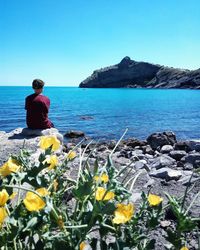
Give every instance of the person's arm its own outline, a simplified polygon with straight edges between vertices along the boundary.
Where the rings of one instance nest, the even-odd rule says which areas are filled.
[[[42,102],[43,106],[42,104],[43,112],[48,113],[49,111],[50,104],[50,100],[48,99],[46,99],[46,100]]]

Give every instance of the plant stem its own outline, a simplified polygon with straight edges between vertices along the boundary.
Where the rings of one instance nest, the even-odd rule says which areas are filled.
[[[77,220],[79,220],[82,214],[84,207],[85,203],[89,197],[89,195],[87,195],[82,203],[82,206]],[[76,208],[76,213],[77,211],[77,206]],[[75,221],[75,216],[74,219]],[[76,215],[75,213],[74,215]]]
[[[120,139],[118,141],[113,150],[111,151],[110,156],[111,158],[112,156],[115,151],[115,150],[125,135],[127,133],[128,129],[129,128],[126,128]]]
[[[193,204],[196,200],[200,193],[200,190],[195,196],[194,198],[187,209],[185,213],[186,216],[192,206]]]
[[[116,232],[116,229],[113,227],[104,223],[100,224],[104,227],[113,231]]]
[[[169,207],[171,205],[169,204],[168,204],[164,206],[163,209],[163,210]],[[184,195],[181,196],[177,198],[178,201],[182,199],[184,196]],[[193,185],[188,192],[189,193],[194,187],[194,185]],[[164,192],[167,197],[168,197],[168,194],[165,192]]]
[[[17,250],[16,238],[15,237],[13,241],[14,245],[14,249]]]
[[[45,202],[42,196],[37,192],[33,190],[19,186],[11,185],[3,185],[6,187],[14,188],[21,189],[22,190],[31,192],[35,194],[41,199]]]
[[[137,179],[139,177],[142,172],[143,171],[139,171],[137,175],[135,176],[133,180],[130,188],[129,191],[132,192],[132,190]]]
[[[17,205],[21,204],[20,203],[21,189],[19,189],[17,200]],[[19,185],[21,188],[21,181],[19,181]]]
[[[186,187],[186,188],[182,202],[181,207],[181,212],[183,209],[186,197],[188,192],[189,186],[191,182],[194,172],[193,171],[190,177],[189,181]]]
[[[85,228],[89,225],[88,224],[84,224],[82,225],[78,225],[66,226],[63,228],[70,229],[74,229],[81,228]]]
[[[130,167],[131,165],[134,161],[131,161],[128,165],[122,168],[115,176],[115,178],[119,177],[126,169],[131,168],[132,171],[132,167]]]

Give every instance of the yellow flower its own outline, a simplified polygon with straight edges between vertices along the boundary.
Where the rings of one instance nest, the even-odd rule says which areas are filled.
[[[9,198],[9,196],[6,190],[4,188],[0,193],[0,206],[4,206],[8,200]]]
[[[92,250],[91,246],[85,241],[82,241],[80,244],[80,250]]]
[[[57,190],[58,184],[57,180],[54,180],[53,182],[53,186],[55,193]]]
[[[76,156],[76,152],[74,151],[69,151],[69,154],[68,152],[67,157],[69,160],[73,160]]]
[[[10,200],[15,198],[17,194],[17,192],[13,192],[10,196],[9,198]]]
[[[9,158],[9,159],[0,169],[0,175],[4,177],[6,177],[6,176],[11,174],[12,172],[16,172],[18,171],[20,167],[19,163],[15,160],[11,158]]]
[[[107,193],[107,190],[102,187],[98,187],[96,191],[96,192],[95,196],[96,200],[100,201],[98,200],[110,200],[114,198],[115,194],[113,192],[109,191]]]
[[[40,145],[40,148],[45,150],[52,146],[52,150],[55,151],[59,149],[60,147],[60,141],[56,138],[58,137],[51,135],[53,136],[42,136],[40,140],[39,147]]]
[[[64,224],[62,216],[59,216],[57,222],[60,229],[63,229],[64,225]]]
[[[80,246],[80,250],[85,250],[83,249],[87,246],[87,242],[86,244],[83,240],[83,242],[81,242]]]
[[[47,189],[45,188],[40,188],[35,191],[41,195],[41,196],[45,196],[49,195],[49,193]]]
[[[2,224],[7,216],[7,213],[5,208],[4,207],[0,207],[0,224]]]
[[[28,211],[38,211],[44,208],[46,204],[39,196],[34,193],[30,191],[28,192],[27,192],[26,196],[23,202],[24,202],[25,205]],[[49,194],[46,188],[40,188],[35,191],[42,196],[45,196]]]
[[[55,168],[58,164],[58,159],[56,155],[52,155],[48,157],[43,161],[43,164],[47,163],[48,165],[49,163],[48,169],[51,170]]]
[[[113,220],[113,223],[118,224],[120,224],[125,223],[129,221],[133,215],[135,209],[133,204],[127,204],[129,205],[122,204],[118,203],[120,204],[117,204],[117,208],[114,213],[115,216]]]
[[[185,246],[184,246],[179,250],[190,250]]]
[[[163,200],[164,199],[159,196],[151,194],[150,193],[148,197],[148,201],[151,207],[152,206],[156,206],[160,204]]]
[[[105,174],[103,174],[100,176],[94,176],[94,179],[96,182],[101,181],[105,183],[106,183],[110,180],[109,179],[108,175],[104,173]]]

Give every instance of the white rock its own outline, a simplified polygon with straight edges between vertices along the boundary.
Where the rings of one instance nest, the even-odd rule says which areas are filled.
[[[164,167],[166,168],[162,168],[157,170],[151,171],[149,175],[155,177],[168,180],[176,180],[180,179],[181,176],[182,178],[182,171],[170,169],[171,168]]]
[[[21,132],[23,135],[30,136],[44,136],[55,135],[62,144],[63,141],[63,135],[59,133],[59,132],[56,128],[42,129],[34,129],[24,128],[24,130],[23,128]]]
[[[162,145],[161,152],[162,153],[168,153],[173,150],[173,146],[169,145],[164,145],[163,147]]]

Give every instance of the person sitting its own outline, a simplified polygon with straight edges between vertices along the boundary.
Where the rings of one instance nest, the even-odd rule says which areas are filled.
[[[38,79],[34,79],[32,83],[32,87],[35,93],[32,94],[26,97],[25,101],[26,117],[26,121],[28,128],[33,129],[46,129],[54,127],[53,123],[48,119],[48,114],[50,106],[50,99],[42,94],[43,88],[45,84],[42,80]]]

